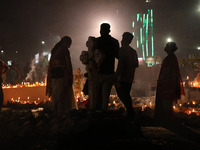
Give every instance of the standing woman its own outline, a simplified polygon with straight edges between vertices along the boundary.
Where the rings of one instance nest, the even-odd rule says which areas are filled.
[[[73,91],[72,87],[73,81],[73,73],[70,55],[69,49],[68,49],[71,45],[72,41],[70,37],[66,36],[65,36],[58,42],[52,50],[51,53],[51,58],[49,64],[48,72],[47,77],[47,81],[46,94],[50,97],[52,98],[53,110],[60,114],[68,110],[77,108],[77,105],[75,100]]]
[[[179,67],[178,61],[176,55],[173,53],[177,50],[176,43],[172,42],[168,42],[166,45],[166,48],[165,46],[164,51],[168,54],[163,61],[162,64],[158,80],[157,85],[156,100],[155,111],[155,115],[156,119],[161,120],[174,120],[173,103],[178,102],[176,101],[182,97],[180,96],[185,94],[184,93],[181,76],[180,72]]]

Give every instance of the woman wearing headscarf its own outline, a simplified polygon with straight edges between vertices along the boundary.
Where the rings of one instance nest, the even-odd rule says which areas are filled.
[[[155,111],[155,115],[156,119],[161,120],[170,120],[174,119],[173,104],[177,102],[177,100],[181,98],[181,95],[184,95],[184,93],[182,81],[179,66],[177,58],[175,54],[173,53],[177,50],[176,43],[174,42],[168,42],[165,47],[164,50],[168,55],[165,58],[162,63],[158,80],[157,85],[156,100]]]
[[[53,106],[53,110],[60,114],[68,110],[77,108],[77,104],[75,100],[72,86],[73,82],[73,73],[69,48],[71,45],[72,41],[70,37],[66,36],[65,36],[58,42],[52,50],[51,52],[51,56],[49,64],[48,72],[47,77],[47,83],[46,94],[51,98]]]

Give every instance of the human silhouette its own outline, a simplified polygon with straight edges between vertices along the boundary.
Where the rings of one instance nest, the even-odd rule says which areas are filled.
[[[3,80],[2,76],[10,69],[0,58],[0,107],[3,105],[4,97],[2,86]]]
[[[122,101],[125,106],[127,110],[128,116],[131,117],[134,115],[134,110],[132,106],[132,99],[130,95],[130,91],[134,80],[135,70],[138,66],[138,57],[137,53],[130,45],[133,39],[134,38],[132,34],[128,32],[125,32],[122,37],[122,39],[121,44],[122,46],[119,50],[119,60],[117,69],[118,81],[118,82],[115,87],[116,87],[117,93],[121,101]]]
[[[18,83],[19,83],[20,79],[20,70],[18,66],[13,62],[12,61],[12,65],[8,68],[10,68],[8,73],[6,75],[6,79],[7,83],[12,84],[10,85],[14,85]]]
[[[180,96],[185,94],[184,93],[181,76],[180,72],[177,58],[175,54],[173,53],[177,50],[176,43],[174,42],[168,42],[165,47],[164,50],[168,55],[165,58],[162,63],[159,76],[157,83],[156,101],[155,108],[155,115],[156,119],[161,120],[173,120],[174,116],[173,107],[173,103],[174,103],[179,99],[182,97]]]
[[[110,30],[110,25],[106,23],[102,23],[104,24],[101,24],[100,31],[101,36],[97,38],[97,49],[101,52],[104,57],[104,58],[101,62],[100,67],[99,65],[98,77],[100,98],[100,102],[98,102],[97,107],[97,109],[106,110],[108,106],[108,102],[112,86],[114,82],[114,76],[115,58],[117,58],[118,60],[119,54],[118,55],[119,49],[119,44],[118,40],[117,40],[110,35],[109,36]]]
[[[72,41],[70,37],[66,36],[65,36],[58,42],[52,50],[51,52],[51,56],[49,64],[47,79],[47,83],[46,94],[51,97],[52,97],[53,109],[55,111],[59,114],[71,109],[77,108],[77,105],[74,96],[72,87],[73,81],[73,74],[71,61],[69,49],[71,45]]]

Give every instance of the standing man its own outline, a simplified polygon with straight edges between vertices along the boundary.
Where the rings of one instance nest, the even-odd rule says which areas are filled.
[[[109,35],[110,31],[110,25],[106,23],[102,23],[104,24],[101,24],[100,31],[101,36],[97,38],[97,48],[102,54],[104,59],[102,61],[99,67],[98,76],[98,83],[99,92],[101,97],[99,102],[97,102],[97,109],[103,110],[107,110],[109,98],[114,79],[114,72],[115,62],[115,58],[119,59],[119,53],[118,55],[119,49],[119,41]]]
[[[128,116],[131,117],[134,115],[134,110],[132,106],[132,99],[130,95],[130,91],[132,86],[132,83],[134,80],[135,69],[138,67],[138,57],[137,53],[133,48],[129,46],[132,41],[133,37],[133,36],[131,33],[127,32],[125,32],[122,37],[122,41],[121,42],[122,46],[119,51],[119,59],[117,71],[118,79],[118,84],[116,85],[116,89],[119,97],[125,106],[127,110]]]
[[[0,58],[0,107],[4,106],[3,105],[4,97],[2,86],[3,80],[2,76],[10,69]]]

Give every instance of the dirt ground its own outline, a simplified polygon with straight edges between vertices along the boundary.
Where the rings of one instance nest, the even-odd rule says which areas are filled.
[[[141,114],[136,118],[131,120],[126,118],[123,111],[112,111],[100,113],[90,113],[86,111],[77,111],[69,112],[62,116],[57,116],[51,112],[46,111],[42,112],[36,117],[32,117],[30,112],[13,112],[0,112],[0,138],[1,150],[13,149],[39,150],[47,150],[66,149],[70,150],[79,149],[104,149],[102,150],[111,149],[147,149],[151,148],[156,149],[170,149],[174,150],[183,149],[200,149],[200,127],[188,125],[186,119],[180,118],[170,122],[167,121],[163,122],[159,122],[150,117]]]

